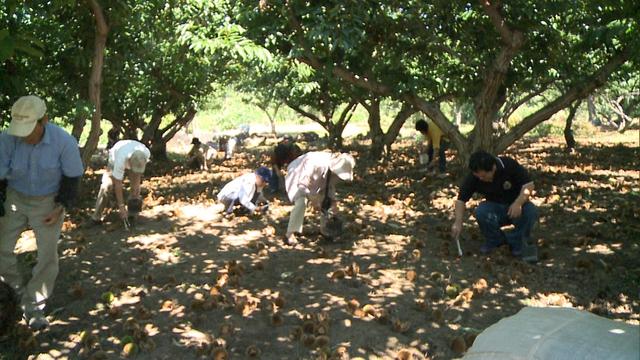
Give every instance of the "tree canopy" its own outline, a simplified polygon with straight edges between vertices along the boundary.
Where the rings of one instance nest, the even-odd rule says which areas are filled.
[[[536,3],[521,1],[505,3],[489,1],[469,2],[382,1],[346,2],[272,1],[266,0],[259,3],[252,1],[238,1],[236,7],[238,22],[247,29],[247,35],[271,51],[308,64],[330,77],[338,78],[377,95],[390,96],[412,105],[431,118],[449,135],[457,149],[463,154],[477,148],[484,148],[500,152],[536,125],[579,98],[583,98],[601,85],[626,62],[637,62],[638,3],[630,1],[585,1]],[[529,93],[542,91],[560,80],[569,84],[565,90],[505,134],[498,136],[494,128],[499,112],[505,105],[524,104]],[[439,103],[451,99],[474,102],[475,128],[469,137],[464,137],[439,108]]]
[[[185,1],[165,0],[113,2],[89,1],[11,1],[0,11],[1,115],[5,123],[11,103],[20,95],[31,92],[46,97],[52,113],[74,124],[74,135],[79,138],[85,128],[85,120],[93,115],[107,120],[153,147],[157,155],[163,154],[165,142],[194,117],[202,100],[224,86],[239,90],[265,111],[272,124],[280,104],[289,104],[309,115],[314,108],[327,115],[327,103],[363,105],[369,113],[370,137],[388,148],[407,117],[416,110],[431,118],[448,135],[462,160],[477,148],[501,152],[540,123],[608,84],[599,94],[607,96],[598,106],[606,117],[626,119],[633,116],[637,95],[640,4],[635,1],[604,1],[586,0],[533,2],[520,0],[506,3],[485,0],[476,2],[427,1],[336,1],[314,2],[298,0]],[[474,125],[473,132],[463,135],[441,108],[442,104],[473,104],[469,119]],[[386,132],[379,126],[374,105],[386,97],[398,101],[404,109]],[[334,139],[347,116],[317,118]],[[536,103],[536,110],[518,122],[511,117],[519,108]],[[94,9],[101,8],[104,20],[102,36]],[[97,35],[105,37],[103,52],[98,48]],[[100,84],[101,100],[90,93]],[[104,65],[96,64],[103,53]]]

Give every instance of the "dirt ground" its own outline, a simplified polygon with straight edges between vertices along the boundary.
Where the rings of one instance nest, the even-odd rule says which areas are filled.
[[[206,172],[186,170],[177,163],[150,163],[144,185],[145,209],[135,229],[127,233],[112,213],[105,225],[90,228],[87,223],[102,171],[89,171],[83,182],[81,208],[68,216],[60,246],[60,273],[47,309],[52,327],[33,334],[22,324],[9,336],[0,340],[0,359],[67,358],[117,359],[129,355],[141,359],[253,358],[270,359],[391,359],[413,353],[414,358],[447,359],[461,357],[477,333],[526,306],[569,306],[588,310],[604,317],[639,325],[640,188],[638,174],[640,159],[636,132],[630,143],[586,142],[573,154],[566,153],[561,139],[520,142],[510,154],[530,169],[538,190],[534,202],[540,207],[541,219],[536,234],[542,259],[536,266],[519,262],[501,250],[489,256],[478,255],[481,238],[473,218],[466,220],[462,245],[465,255],[459,259],[449,236],[450,218],[461,170],[452,164],[448,179],[429,177],[417,169],[412,143],[400,143],[389,162],[373,165],[354,153],[358,161],[356,181],[338,187],[346,230],[339,243],[328,243],[318,236],[318,215],[308,211],[302,245],[284,247],[282,241],[291,205],[283,196],[273,199],[267,216],[224,218],[212,212],[213,195],[225,182],[266,162],[268,147],[250,149]],[[17,248],[25,275],[35,259],[31,233],[26,231]],[[352,150],[364,150],[361,144],[352,144]]]

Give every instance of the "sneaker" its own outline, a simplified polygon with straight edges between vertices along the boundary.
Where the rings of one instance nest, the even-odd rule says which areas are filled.
[[[299,243],[298,242],[298,241],[295,234],[289,234],[285,239],[285,244],[292,246],[294,246]]]
[[[49,322],[41,311],[36,311],[28,315],[25,313],[25,319],[30,329],[37,331],[46,329],[49,325]]]

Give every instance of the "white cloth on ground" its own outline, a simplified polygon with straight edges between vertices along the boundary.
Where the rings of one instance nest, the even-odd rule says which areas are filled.
[[[472,346],[463,358],[465,360],[520,360],[526,359],[565,360],[597,360],[602,359],[635,360],[640,359],[640,327],[622,322],[604,318],[585,311],[569,308],[549,307],[545,308],[525,307],[516,314],[501,320],[483,331],[475,340]]]

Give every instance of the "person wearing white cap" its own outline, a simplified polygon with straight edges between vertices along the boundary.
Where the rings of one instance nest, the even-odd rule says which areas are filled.
[[[77,197],[79,180],[84,171],[76,139],[60,127],[48,122],[45,102],[39,97],[31,95],[19,98],[12,107],[10,125],[0,137],[0,279],[14,287],[21,296],[20,301],[24,316],[31,328],[39,330],[49,326],[43,312],[47,300],[53,290],[59,269],[58,262],[57,244],[61,233],[65,210],[73,206]],[[35,233],[37,249],[37,263],[33,269],[31,279],[23,286],[13,251],[18,238],[29,225]]]
[[[109,151],[108,168],[103,175],[100,189],[98,194],[94,212],[92,216],[92,220],[94,224],[102,222],[102,215],[105,209],[112,187],[115,195],[120,218],[127,223],[130,213],[135,213],[139,212],[141,207],[140,192],[140,186],[146,165],[150,158],[150,150],[143,144],[134,140],[119,140]],[[123,181],[126,170],[129,170],[128,176],[130,180],[131,188],[129,196],[129,210],[125,205],[123,191]],[[136,209],[132,209],[135,205]]]
[[[286,235],[286,243],[293,245],[297,243],[296,234],[302,232],[304,218],[307,202],[310,201],[315,208],[320,209],[328,206],[331,209],[321,209],[325,211],[331,210],[335,213],[338,209],[335,197],[335,184],[337,180],[348,181],[353,181],[353,169],[355,165],[355,159],[350,155],[346,153],[310,152],[298,157],[289,164],[285,180],[287,195],[294,206],[291,212]],[[329,200],[331,204],[325,204],[325,199]]]

